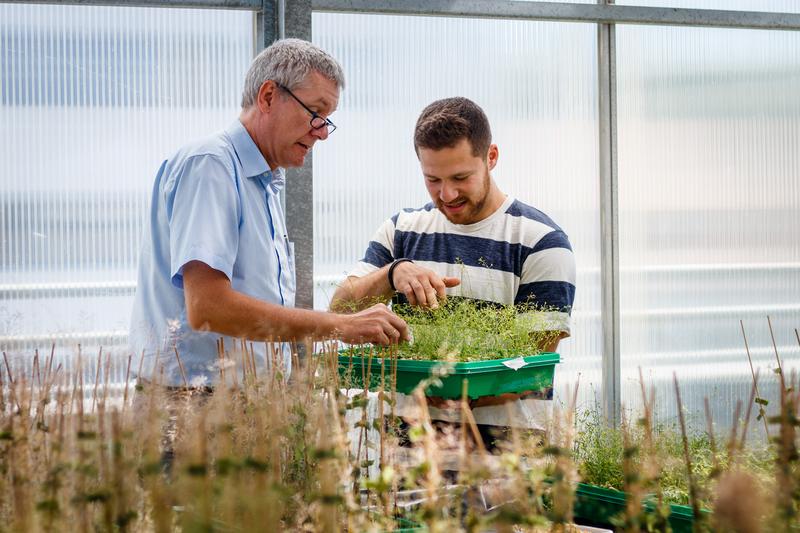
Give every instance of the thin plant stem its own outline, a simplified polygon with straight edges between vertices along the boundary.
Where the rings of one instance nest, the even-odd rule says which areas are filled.
[[[381,357],[381,375],[380,388],[378,392],[378,411],[380,430],[380,453],[379,466],[381,471],[383,470],[385,463],[385,430],[383,422],[384,420],[384,408],[385,374],[385,369],[386,357]]]
[[[693,525],[693,532],[698,533],[701,531],[701,524],[702,516],[699,504],[698,491],[696,483],[693,474],[691,458],[689,453],[688,440],[685,421],[683,413],[683,408],[677,376],[673,371],[673,379],[678,410],[678,415],[681,432],[684,458],[687,470],[687,476],[689,487],[689,493],[691,506],[694,520]]]
[[[3,351],[3,356],[9,380],[9,389],[11,393],[11,399],[13,403],[17,405],[17,410],[21,412],[22,410],[17,397],[16,390],[16,384],[7,355],[5,351]]]
[[[752,377],[757,397],[763,401],[763,398],[758,390],[756,373],[753,366],[751,354],[743,323],[743,320],[740,319],[740,325],[742,333]],[[768,443],[770,438],[769,425],[765,411],[762,405],[759,403],[759,415],[762,419],[764,424],[765,434]]]
[[[94,412],[96,404],[97,398],[97,391],[99,384],[99,378],[101,370],[102,364],[102,353],[103,349],[102,346],[99,349],[95,377],[93,393],[92,398],[92,405],[91,412]]]
[[[752,407],[755,403],[756,390],[756,386],[759,376],[757,371],[756,378],[751,389],[750,395],[746,412],[745,418],[743,424],[743,428],[741,437],[739,445],[739,449],[740,453],[744,452],[747,434],[748,433],[750,417],[751,417]]]
[[[103,407],[105,407],[107,400],[109,379],[110,379],[111,354],[107,352],[106,359],[106,363],[104,376],[103,391]]]
[[[124,392],[122,409],[122,413],[124,413],[127,405],[128,395],[130,376],[130,371],[133,354],[131,353],[128,358],[127,367],[125,378],[125,385]]]
[[[783,374],[783,369],[781,360],[778,351],[774,334],[770,318],[768,314],[767,319],[771,340],[773,346],[776,359],[778,366],[779,371]]]
[[[137,376],[137,380],[141,379],[142,374],[143,362],[145,353],[145,349],[142,349],[139,362]]]
[[[714,431],[712,414],[708,397],[704,397],[704,407],[707,427],[707,431],[712,457],[714,471],[718,473],[720,472],[720,467]]]
[[[35,373],[37,386],[41,389],[42,382],[41,379],[39,359],[39,350],[35,348],[35,353],[33,363],[32,373]]]
[[[187,377],[182,361],[177,348],[177,344],[173,344],[173,350],[175,354],[179,367],[184,386],[184,388],[188,389],[189,383],[188,385]]]
[[[728,442],[728,463],[733,464],[736,459],[737,441],[738,427],[742,405],[741,400],[737,400],[732,422],[730,436]]]

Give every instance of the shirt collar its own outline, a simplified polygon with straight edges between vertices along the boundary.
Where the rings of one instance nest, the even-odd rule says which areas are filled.
[[[276,192],[282,189],[285,185],[285,168],[279,167],[274,171],[268,170],[262,175],[262,179],[266,185],[268,185]]]
[[[264,157],[248,132],[239,119],[237,119],[226,129],[226,133],[229,137],[239,160],[242,166],[244,177],[251,178],[259,178],[263,181],[265,185],[271,186],[275,191],[282,189],[285,183],[285,170],[279,166],[274,172],[269,167]]]
[[[260,175],[269,170],[268,164],[253,140],[241,122],[237,119],[224,131],[230,139],[242,167],[244,177],[255,177]]]

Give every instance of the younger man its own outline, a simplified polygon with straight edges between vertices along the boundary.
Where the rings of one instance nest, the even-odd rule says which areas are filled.
[[[555,352],[560,339],[569,335],[569,319],[575,291],[575,262],[570,243],[565,233],[544,213],[504,194],[490,175],[498,160],[498,148],[492,141],[488,119],[480,107],[468,99],[458,97],[435,101],[424,109],[415,126],[414,144],[431,202],[418,209],[404,209],[383,223],[369,244],[365,255],[334,295],[331,306],[335,309],[343,304],[357,304],[376,297],[388,300],[397,292],[412,305],[434,308],[448,294],[506,305],[525,304],[548,310],[548,330],[556,333],[556,339],[540,349]],[[479,425],[543,429],[543,415],[537,413],[551,402],[505,394],[501,397],[486,398],[473,405],[473,415]],[[448,409],[431,409],[434,418],[461,420]]]

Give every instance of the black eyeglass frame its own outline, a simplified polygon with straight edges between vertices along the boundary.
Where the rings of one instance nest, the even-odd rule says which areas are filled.
[[[330,120],[321,116],[316,112],[312,110],[295,95],[292,92],[289,88],[278,82],[275,82],[278,87],[286,92],[311,115],[310,125],[313,129],[318,130],[324,127],[328,127],[328,135],[332,134],[338,127]]]

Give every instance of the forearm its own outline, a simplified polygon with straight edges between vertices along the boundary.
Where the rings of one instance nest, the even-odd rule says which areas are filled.
[[[330,313],[291,308],[265,302],[230,289],[200,296],[186,308],[190,315],[190,323],[194,329],[211,331],[224,335],[258,341],[273,340],[295,340],[309,338],[319,339],[333,337],[338,325],[338,317]]]
[[[391,297],[393,292],[389,284],[387,276],[389,267],[388,265],[362,277],[350,276],[342,282],[335,292],[330,305],[330,309],[337,312],[358,311],[380,302],[386,303]]]
[[[561,339],[568,337],[569,335],[568,333],[561,331],[559,332],[553,332],[553,338],[548,339],[539,347],[542,352],[551,353],[555,353],[557,349]]]
[[[409,338],[407,324],[384,305],[376,305],[358,313],[349,315],[290,308],[265,302],[234,290],[225,274],[197,261],[192,261],[183,267],[184,296],[189,325],[195,330],[210,331],[238,338],[280,341],[335,338],[351,344],[374,343],[385,345]]]

